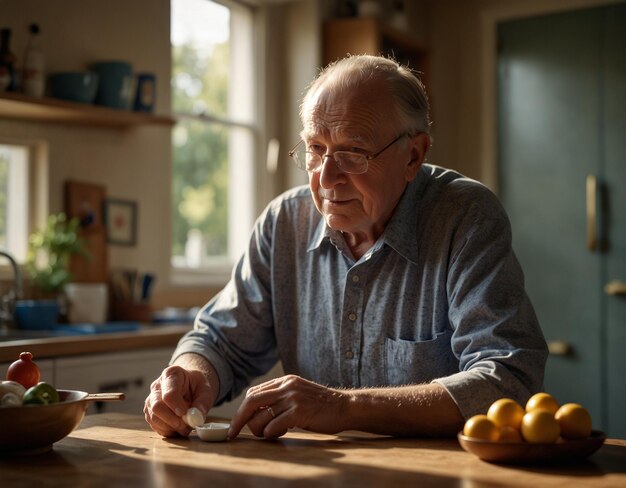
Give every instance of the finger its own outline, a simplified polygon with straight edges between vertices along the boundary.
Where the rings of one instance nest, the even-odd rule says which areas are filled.
[[[144,408],[144,412],[148,421],[151,426],[159,426],[158,432],[162,434],[172,435],[173,431],[183,436],[187,436],[191,430],[182,420],[179,416],[178,416],[162,401],[157,393],[153,393],[149,397]]]
[[[161,376],[160,386],[162,399],[169,409],[175,413],[179,417],[185,414],[188,408],[188,403],[185,399],[184,396],[188,389],[187,380],[185,375],[187,374],[183,369],[177,366],[173,366],[165,369]]]
[[[257,392],[262,391],[269,389],[273,389],[280,386],[282,384],[284,377],[279,377],[267,381],[260,384],[250,387],[246,393],[246,396]]]
[[[280,400],[280,391],[277,389],[271,389],[250,394],[245,398],[231,420],[231,426],[229,430],[228,437],[231,439],[237,437],[244,425],[248,424],[253,417],[257,414],[259,410],[268,405],[273,405]]]
[[[258,409],[256,413],[252,417],[246,424],[250,431],[257,437],[265,437],[264,432],[267,426],[276,418],[281,414],[281,408],[278,403],[274,405]]]
[[[160,435],[164,437],[173,437],[177,435],[177,431],[173,429],[168,425],[163,422],[157,417],[152,417],[148,414],[145,415],[146,420],[152,429],[154,431]]]

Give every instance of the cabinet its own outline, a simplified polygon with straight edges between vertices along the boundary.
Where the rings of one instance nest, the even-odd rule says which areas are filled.
[[[142,414],[144,402],[149,392],[152,381],[157,378],[168,364],[172,353],[172,348],[161,348],[147,350],[80,356],[54,360],[54,384],[60,388],[85,391],[89,393],[112,392],[123,392],[127,396],[123,402],[91,402],[87,413],[118,412],[136,414]]]
[[[99,106],[77,103],[51,98],[36,98],[17,93],[2,93],[0,97],[0,119],[36,121],[37,122],[75,124],[90,126],[114,128],[124,128],[132,126],[145,125],[172,126],[175,122],[172,117],[120,110]]]
[[[596,426],[612,437],[626,437],[624,373],[626,369],[626,300],[617,286],[607,287],[610,282],[626,282],[626,222],[622,216],[626,205],[626,166],[623,161],[626,150],[626,99],[623,94],[626,83],[626,4],[506,22],[499,27],[498,40],[500,186],[502,199],[511,219],[514,246],[526,275],[526,286],[547,339],[552,346],[546,369],[545,388],[562,402],[578,402],[589,408]]]
[[[324,24],[323,47],[323,59],[324,65],[343,57],[348,54],[363,54],[392,56],[398,61],[421,73],[421,78],[428,89],[429,83],[429,58],[427,50],[411,36],[396,30],[373,18],[350,18],[329,20]]]

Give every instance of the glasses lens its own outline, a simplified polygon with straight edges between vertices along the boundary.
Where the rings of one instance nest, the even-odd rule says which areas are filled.
[[[341,170],[347,173],[356,174],[361,174],[366,172],[368,168],[368,162],[365,156],[361,154],[350,152],[339,151],[334,154],[334,159]]]
[[[305,150],[294,151],[293,157],[298,167],[306,171],[315,171],[317,167],[319,167],[320,158],[316,154],[304,151]]]

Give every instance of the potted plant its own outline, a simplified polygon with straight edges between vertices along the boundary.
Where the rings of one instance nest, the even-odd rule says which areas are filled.
[[[60,313],[65,311],[64,287],[67,283],[71,281],[72,277],[68,269],[69,260],[72,255],[79,255],[88,256],[85,243],[79,236],[80,222],[78,218],[68,219],[64,213],[49,215],[45,227],[32,233],[29,238],[29,249],[26,270],[30,277],[33,300],[21,301],[16,304],[16,317],[18,324],[21,328],[39,329],[50,329],[57,321]]]

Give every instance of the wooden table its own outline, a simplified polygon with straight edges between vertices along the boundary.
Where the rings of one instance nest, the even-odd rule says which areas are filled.
[[[518,467],[487,463],[462,450],[455,439],[401,439],[350,433],[334,436],[294,432],[276,441],[257,439],[247,433],[232,441],[213,443],[203,442],[193,434],[189,439],[164,439],[150,430],[142,417],[110,413],[85,417],[78,430],[54,445],[53,451],[40,455],[0,458],[0,484],[3,488],[44,486],[49,487],[150,487],[175,488],[198,487],[265,487],[298,486],[368,487],[427,486],[466,488],[511,486],[518,487],[626,487],[626,440],[608,440],[602,448],[587,460],[577,465]]]

